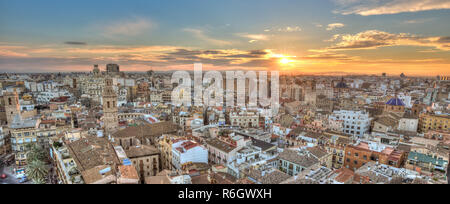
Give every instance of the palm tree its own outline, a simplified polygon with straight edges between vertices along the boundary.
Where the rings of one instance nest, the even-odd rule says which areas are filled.
[[[38,160],[34,160],[29,163],[28,164],[26,168],[26,173],[27,177],[31,179],[35,184],[44,184],[48,174],[48,168],[43,161]]]
[[[30,163],[35,160],[44,161],[48,158],[47,157],[46,153],[42,148],[35,144],[27,144],[26,148],[29,150],[26,156],[27,156],[27,162]]]

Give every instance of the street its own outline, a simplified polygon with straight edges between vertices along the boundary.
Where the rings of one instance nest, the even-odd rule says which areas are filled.
[[[19,184],[18,178],[17,180],[15,176],[11,171],[11,167],[7,167],[2,165],[0,168],[0,175],[5,174],[7,175],[7,178],[5,179],[0,179],[0,184]]]

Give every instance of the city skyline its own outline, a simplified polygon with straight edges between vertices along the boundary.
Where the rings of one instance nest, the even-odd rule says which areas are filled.
[[[237,69],[252,70],[277,70],[299,74],[321,74],[334,75],[357,74],[382,74],[397,75],[404,73],[409,76],[433,76],[447,74],[450,63],[450,29],[446,21],[450,16],[450,2],[445,0],[413,1],[400,0],[363,1],[347,0],[308,1],[236,1],[216,2],[199,0],[195,1],[136,1],[132,3],[120,1],[88,1],[66,2],[47,0],[37,2],[0,0],[0,72],[56,72],[91,71],[93,64],[99,64],[103,68],[106,63],[118,63],[123,71],[146,71],[193,70],[193,63],[204,63],[204,70],[233,70]]]

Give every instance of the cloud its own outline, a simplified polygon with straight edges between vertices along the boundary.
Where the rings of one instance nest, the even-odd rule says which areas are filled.
[[[346,15],[355,14],[365,16],[375,15],[394,14],[402,13],[407,12],[415,12],[433,10],[446,9],[450,9],[450,1],[446,0],[334,0],[339,8],[334,12]]]
[[[64,50],[66,52],[72,54],[94,54],[103,55],[116,54],[137,53],[152,53],[152,52],[156,53],[174,50],[174,49],[178,49],[180,47],[170,46],[93,46],[95,47],[81,48],[72,48]]]
[[[193,34],[195,37],[201,40],[209,43],[213,45],[223,46],[231,44],[232,43],[227,41],[215,39],[205,34],[205,33],[203,30],[191,28],[186,28],[182,30],[184,31]]]
[[[278,60],[270,50],[249,50],[227,49],[194,49],[187,47],[163,46],[127,46],[97,45],[74,47],[67,47],[59,45],[25,46],[5,46],[0,45],[0,69],[9,69],[13,70],[12,67],[22,67],[25,72],[27,67],[37,70],[44,71],[55,69],[60,70],[64,67],[76,67],[75,71],[80,67],[87,66],[81,70],[89,70],[91,64],[98,64],[117,63],[126,67],[132,65],[137,68],[140,65],[160,68],[174,66],[182,66],[197,63],[207,64],[224,68],[237,67],[235,66],[246,67],[249,69],[262,68],[269,64],[273,64]]]
[[[287,26],[285,27],[277,27],[265,29],[264,32],[272,32],[270,31],[279,32],[297,32],[302,31],[302,28],[299,26]]]
[[[450,37],[427,37],[421,36],[405,33],[396,34],[375,30],[370,30],[362,32],[353,35],[349,34],[341,35],[335,35],[329,42],[336,42],[335,44],[322,50],[326,51],[329,50],[344,50],[367,49],[375,49],[380,47],[401,46],[414,46],[429,47],[433,47],[440,50],[450,50]]]
[[[427,18],[425,19],[417,19],[407,20],[403,22],[406,24],[420,24],[432,21],[435,19],[433,18]]]
[[[308,60],[330,60],[345,61],[349,61],[358,59],[358,57],[353,57],[343,54],[339,54],[328,52],[326,53],[320,53],[308,55],[301,57],[301,59]]]
[[[363,59],[357,56],[338,53],[339,49],[335,50],[311,50],[312,54],[304,54],[298,57],[276,53],[276,50],[264,49],[250,50],[228,49],[201,49],[185,47],[163,46],[130,46],[94,45],[75,47],[70,47],[58,45],[27,46],[23,45],[5,46],[0,45],[0,70],[8,72],[57,72],[88,71],[92,70],[92,64],[98,64],[102,66],[108,63],[119,63],[123,71],[144,71],[151,68],[155,70],[192,70],[194,63],[203,63],[206,70],[283,70],[308,74],[348,72],[365,74],[369,73],[378,74],[382,72],[393,73],[399,70],[408,70],[409,75],[434,75],[447,71],[450,61],[445,58],[440,59],[436,57],[415,59],[392,59],[388,57],[380,59]],[[297,62],[290,67],[282,67],[279,62],[281,57],[295,58]],[[450,37],[431,37],[433,41],[440,43],[450,43]],[[49,49],[47,54],[34,54],[44,49]],[[340,34],[336,39],[337,44],[342,41]],[[416,39],[424,38],[420,36]]]
[[[153,22],[148,19],[137,17],[133,18],[116,22],[108,24],[107,25],[102,27],[102,32],[103,36],[111,38],[117,37],[130,36],[136,36],[148,31],[156,26]]]
[[[236,35],[243,38],[247,38],[249,39],[249,43],[253,43],[259,41],[265,41],[269,40],[269,36],[268,35],[260,34],[251,34],[243,33],[240,33],[236,34]]]
[[[253,62],[253,65],[258,65],[257,61],[261,62],[266,61],[271,61],[272,59],[270,50],[253,50],[247,51],[231,49],[232,50],[202,50],[180,49],[175,50],[175,51],[160,55],[159,59],[163,60],[167,60],[168,63],[183,64],[190,64],[198,62],[208,64],[219,66],[229,66],[233,65],[248,66],[249,63]],[[260,63],[259,66],[263,66]]]
[[[0,56],[9,57],[27,57],[28,55],[29,54],[21,53],[5,49],[1,49],[0,47]]]
[[[64,44],[69,45],[87,45],[87,43],[85,42],[71,41],[66,41],[68,42],[64,42]]]
[[[344,24],[340,23],[334,23],[332,24],[328,24],[327,28],[326,29],[327,31],[331,31],[337,28],[341,28],[345,26]]]
[[[292,27],[288,26],[284,28],[279,28],[278,31],[281,32],[298,32],[303,30],[298,26],[296,26]]]
[[[314,23],[312,24],[318,28],[322,28],[324,26],[322,24],[318,23]]]

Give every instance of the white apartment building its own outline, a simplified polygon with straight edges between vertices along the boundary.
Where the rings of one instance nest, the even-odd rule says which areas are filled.
[[[343,121],[343,125],[342,132],[346,134],[355,135],[359,137],[362,137],[369,130],[370,126],[371,118],[369,117],[369,113],[368,113],[364,111],[342,110],[338,110],[340,111],[334,111],[332,115],[329,116],[329,120],[332,121],[339,121],[339,120]]]
[[[33,96],[38,104],[48,104],[50,101],[52,99],[65,96],[68,97],[72,97],[72,94],[65,90],[61,90],[57,91],[53,91],[37,92],[33,92]]]
[[[398,130],[412,132],[417,132],[418,128],[418,119],[416,118],[402,118],[399,120],[398,129]]]
[[[58,86],[62,86],[63,85],[56,82],[51,81],[37,82],[30,82],[26,81],[24,85],[25,85],[26,88],[33,92],[47,92],[58,91]]]
[[[245,142],[244,138],[241,136],[236,136],[227,140],[230,140],[228,141],[224,141],[217,138],[211,139],[206,141],[206,147],[208,150],[209,157],[209,161],[215,164],[224,164],[226,165],[232,162],[236,159],[236,154],[240,149],[246,145]]]
[[[172,164],[175,168],[179,169],[183,166],[182,165],[190,162],[195,163],[208,163],[208,151],[207,149],[196,142],[188,140],[182,140],[172,144]]]

